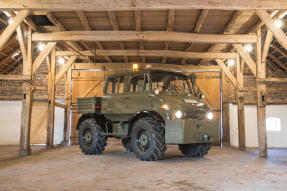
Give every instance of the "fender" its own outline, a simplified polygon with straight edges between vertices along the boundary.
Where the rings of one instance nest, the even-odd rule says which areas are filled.
[[[104,117],[106,116],[96,114],[94,113],[86,113],[88,114],[83,114],[79,119],[77,123],[76,130],[79,130],[79,127],[80,125],[84,120],[92,118],[96,120],[97,122],[102,128],[104,131],[104,128],[103,128],[105,124],[105,122],[108,120]]]
[[[157,120],[157,123],[163,126],[165,126],[165,121],[163,117],[155,111],[151,110],[144,110],[142,111],[135,114],[137,115],[133,115],[135,116],[130,120],[130,124],[129,128],[128,137],[131,133],[133,123],[135,123],[138,119],[149,116],[150,117],[152,117],[156,122]]]

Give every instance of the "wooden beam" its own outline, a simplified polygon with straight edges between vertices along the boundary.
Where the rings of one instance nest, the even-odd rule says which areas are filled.
[[[20,75],[0,75],[0,80],[6,80],[21,81],[25,81],[30,80],[30,76]]]
[[[156,63],[138,63],[141,69],[142,68],[162,69],[174,71],[216,71],[220,72],[221,71],[219,66],[213,66],[185,65],[164,64]],[[132,63],[127,63],[129,64],[123,63],[77,63],[73,64],[72,69],[77,70],[84,70],[82,69],[90,70],[88,69],[94,70],[92,69],[101,70],[131,70],[132,68]]]
[[[283,47],[287,50],[287,37],[286,35],[280,28],[276,27],[274,22],[270,15],[269,15],[267,11],[263,10],[256,10],[256,13],[262,21],[273,34],[274,36],[278,41],[281,45]]]
[[[234,86],[236,89],[238,86],[238,85],[237,81],[234,76],[226,66],[223,61],[219,59],[215,59],[215,60],[219,66],[220,66],[222,70]]]
[[[40,53],[35,60],[33,64],[33,73],[34,75],[44,60],[49,55],[51,51],[55,46],[58,43],[54,42],[49,42],[46,46],[44,50],[41,52]]]
[[[32,39],[31,35],[32,35],[31,27],[28,27],[27,38],[24,40],[27,40],[27,58],[23,60],[23,75],[28,76],[29,76],[30,80],[29,82],[24,82],[23,85],[23,97],[22,102],[21,123],[20,145],[19,157],[20,156],[26,156],[30,154],[31,153],[30,144],[30,139],[31,119],[32,114],[33,96],[33,88],[31,80],[32,80]]]
[[[18,26],[26,17],[29,13],[31,11],[27,10],[23,10],[19,12],[16,17],[13,18],[13,23],[8,25],[4,31],[2,33],[0,37],[0,52],[4,46],[15,31]]]
[[[108,15],[109,15],[110,22],[113,28],[113,30],[118,31],[119,31],[119,27],[117,21],[116,16],[114,11],[108,11]],[[123,49],[125,49],[125,44],[122,42],[120,42],[121,49],[125,50]],[[126,56],[124,56],[124,59],[127,64],[128,62],[128,57]]]
[[[27,55],[27,53],[26,46],[24,42],[23,34],[22,30],[20,26],[18,26],[17,29],[17,37],[19,42],[22,55],[22,57],[26,59]]]
[[[54,47],[51,53],[51,69],[48,74],[48,107],[47,126],[47,141],[46,143],[48,148],[53,148],[54,140],[54,128],[55,110],[55,80],[56,68],[56,64],[55,49]]]
[[[89,56],[94,54],[98,56],[143,56],[158,57],[162,57],[166,56],[180,58],[192,58],[196,59],[200,58],[221,59],[235,59],[237,54],[235,53],[226,53],[206,52],[186,52],[182,51],[162,50],[98,50],[94,51],[82,51],[78,52],[81,54],[75,54],[74,52],[70,51],[58,51],[56,52],[56,56],[71,56],[75,55],[79,56],[82,55]]]
[[[243,46],[240,44],[233,44],[233,46],[243,59],[246,63],[253,74],[255,77],[256,75],[256,64],[251,57],[249,53],[245,51]]]
[[[55,102],[55,106],[60,108],[67,109],[67,105],[57,102]]]
[[[257,72],[257,101],[257,119],[258,139],[258,143],[259,155],[262,157],[267,157],[267,143],[266,122],[266,107],[265,109],[266,101],[266,84],[265,80],[266,76],[266,62],[262,62],[261,57],[262,59],[261,53],[262,49],[261,44],[261,38],[262,40],[261,33],[261,28],[257,29],[257,35],[258,39],[256,51]]]
[[[282,62],[276,57],[270,53],[268,55],[269,59],[270,58],[280,67],[286,71],[287,71],[287,64],[286,64]]]
[[[84,27],[85,30],[92,30],[90,26],[86,16],[84,12],[82,11],[78,11],[76,12],[81,22]],[[94,42],[96,43],[98,48],[100,49],[104,49],[102,44],[100,44],[102,43],[98,41]],[[112,62],[111,59],[112,58],[106,57],[105,58],[108,62]],[[86,45],[85,42],[84,45]]]
[[[271,47],[273,48],[283,56],[286,58],[287,58],[287,53],[281,49],[281,48],[276,45],[277,44],[272,43]]]
[[[221,43],[225,44],[252,43],[256,43],[256,35],[252,34],[239,34],[235,35],[213,34],[202,34],[186,33],[178,32],[156,31],[143,31],[139,32],[135,31],[60,31],[62,32],[40,33],[33,33],[33,41],[86,41],[156,41],[179,42],[185,42],[208,43]]]
[[[285,83],[287,82],[287,78],[266,78],[267,83],[268,82],[272,82]]]
[[[263,49],[262,52],[262,62],[266,63],[266,61],[268,54],[270,45],[273,39],[273,36],[271,31],[269,30],[268,29],[266,36]]]
[[[77,1],[69,0],[60,0],[56,1],[36,0],[33,1],[29,0],[16,0],[10,1],[4,0],[0,0],[0,9],[8,9],[13,10],[26,9],[30,9],[33,11],[104,11],[137,10],[157,10],[178,9],[182,10],[199,9],[206,9],[229,10],[250,10],[259,9],[266,10],[283,9],[287,9],[287,2],[284,0],[252,0],[254,1],[246,0],[233,0],[231,4],[229,0],[211,0],[207,1],[185,0],[177,0],[176,3],[174,1],[162,0],[137,1],[123,0],[119,1],[101,0],[102,1],[94,0],[88,0],[90,1],[82,0]]]
[[[173,25],[174,25],[175,15],[175,10],[169,10],[168,13],[167,26],[167,30],[168,32],[172,31]],[[168,50],[168,46],[169,46],[168,42],[164,42],[164,49],[167,50]],[[162,59],[162,63],[165,64],[166,62],[167,57],[165,55]]]
[[[71,101],[71,87],[72,75],[72,71],[71,66],[66,73],[65,88],[65,104],[67,107],[67,109],[65,111],[65,118],[64,135],[64,142],[68,143],[69,141],[69,133],[71,121],[70,121]]]
[[[141,27],[142,29],[141,25],[141,21],[142,17],[141,16],[141,12],[140,10],[136,10],[135,13],[135,27],[136,31],[140,31],[142,30]],[[139,41],[138,44],[140,50],[144,50],[144,43],[141,41]],[[146,58],[143,56],[142,55],[141,60],[143,63],[146,62]]]
[[[55,80],[55,85],[57,85],[57,84],[68,70],[74,62],[75,61],[77,57],[75,56],[71,56],[73,57],[70,57],[66,64],[63,66],[57,74]]]
[[[194,28],[194,32],[197,33],[199,33],[201,28],[203,24],[206,19],[208,12],[208,10],[202,10],[199,16],[198,17],[196,24]],[[186,51],[191,51],[193,44],[194,43],[187,43],[185,50]],[[182,60],[181,58],[181,64],[185,64],[186,60],[184,57]]]

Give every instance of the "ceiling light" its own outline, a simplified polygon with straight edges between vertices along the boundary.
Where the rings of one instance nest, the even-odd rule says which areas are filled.
[[[10,19],[9,17],[8,22],[10,25],[14,23],[13,19],[11,17]]]
[[[247,52],[251,52],[253,49],[253,48],[252,44],[246,44],[244,47],[244,48]]]
[[[274,23],[277,28],[281,28],[283,24],[282,20],[278,19],[274,21]]]
[[[231,67],[235,65],[235,60],[233,59],[229,59],[227,62],[229,67]]]
[[[37,47],[39,51],[43,51],[45,47],[45,44],[40,43],[39,45],[38,43],[38,47]]]
[[[61,57],[58,58],[58,63],[62,65],[65,64],[65,59]]]
[[[139,68],[138,63],[137,65],[136,63],[132,65],[133,69],[134,70],[138,70]]]

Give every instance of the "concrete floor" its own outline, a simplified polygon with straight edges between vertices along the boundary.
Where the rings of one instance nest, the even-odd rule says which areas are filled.
[[[287,149],[273,149],[269,150],[269,159],[258,158],[256,150],[248,150],[248,152],[241,152],[233,148],[225,148],[213,147],[208,155],[202,159],[198,159],[183,157],[177,149],[177,146],[169,146],[164,159],[156,162],[143,162],[139,160],[131,153],[127,152],[120,146],[110,145],[106,149],[104,154],[97,156],[87,156],[82,154],[78,146],[66,147],[62,147],[51,150],[45,150],[41,147],[32,147],[34,155],[20,159],[17,156],[18,147],[12,146],[0,146],[0,190],[50,190],[54,191],[59,190],[167,190],[258,190],[286,190],[287,186]]]

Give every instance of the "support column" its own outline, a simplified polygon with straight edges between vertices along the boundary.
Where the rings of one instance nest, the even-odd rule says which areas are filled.
[[[32,33],[31,29],[29,26],[27,34],[27,38],[25,38],[27,46],[27,56],[23,58],[23,75],[28,76],[29,76],[30,80],[31,81],[25,81],[23,84],[23,98],[22,103],[21,124],[20,146],[19,156],[21,157],[25,156],[30,155],[31,151],[30,144],[30,137],[31,119],[32,109],[33,95],[33,91],[34,89],[32,85],[32,36],[31,38]]]
[[[240,59],[238,55],[237,57],[236,63],[237,69],[236,71],[237,75],[237,81],[238,83],[237,92],[238,118],[238,134],[239,146],[239,150],[244,151],[246,150],[246,146],[245,131],[245,118],[244,105],[244,101],[243,82],[243,67],[241,67]]]
[[[71,71],[71,67],[67,70],[66,74],[65,91],[65,105],[67,105],[67,108],[65,110],[65,118],[64,135],[64,142],[68,143],[69,141],[70,118],[71,100]]]
[[[261,57],[262,44],[261,39],[262,41],[261,34],[261,28],[257,29],[257,37],[258,39],[256,51],[257,71],[257,119],[258,135],[258,139],[259,155],[262,157],[267,157],[267,144],[266,125],[266,107],[265,109],[266,101],[266,80],[265,82],[266,76],[266,62],[262,62]]]
[[[48,108],[47,127],[47,148],[53,148],[54,134],[54,127],[55,109],[55,79],[56,67],[55,48],[53,48],[51,54],[51,63],[50,70],[48,73]]]

